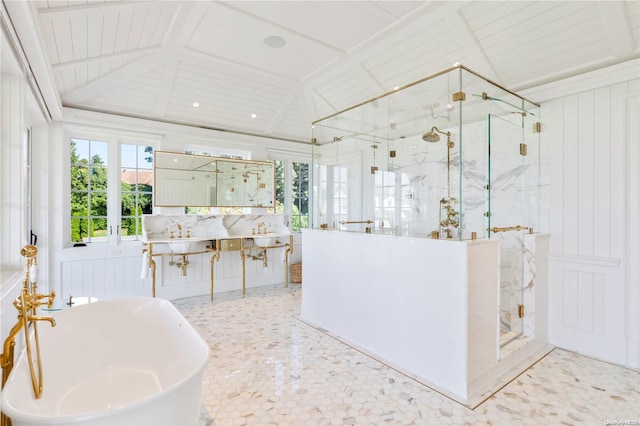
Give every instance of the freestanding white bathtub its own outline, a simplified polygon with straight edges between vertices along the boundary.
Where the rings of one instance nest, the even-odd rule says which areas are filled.
[[[43,396],[35,400],[24,350],[15,366],[2,392],[2,411],[11,418],[13,426],[34,425],[99,425],[103,426],[126,425],[164,425],[177,426],[196,425],[200,416],[202,375],[209,356],[209,346],[171,303],[163,299],[145,298],[131,298],[97,302],[53,313],[57,326],[53,327],[43,322],[38,324],[43,366]]]

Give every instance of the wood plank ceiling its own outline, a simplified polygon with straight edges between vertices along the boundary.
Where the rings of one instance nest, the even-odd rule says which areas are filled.
[[[209,2],[133,1],[55,1],[33,1],[30,8],[61,104],[70,107],[306,142],[310,141],[312,121],[447,68],[457,62],[514,91],[520,90],[640,56],[640,1],[470,1],[440,2],[400,1],[215,1]],[[266,46],[264,40],[272,35],[283,38],[286,44],[279,48]]]

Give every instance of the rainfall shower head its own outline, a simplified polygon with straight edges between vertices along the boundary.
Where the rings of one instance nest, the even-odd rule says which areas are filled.
[[[423,134],[422,139],[427,142],[438,142],[440,139],[440,135],[439,137],[438,133],[448,136],[446,137],[450,137],[450,132],[444,132],[440,131],[437,127],[434,126],[430,131]]]
[[[422,139],[427,142],[437,142],[440,140],[440,136],[436,133],[432,131],[430,131],[423,134]]]

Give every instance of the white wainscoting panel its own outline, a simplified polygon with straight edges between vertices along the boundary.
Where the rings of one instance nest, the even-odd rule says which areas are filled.
[[[78,297],[92,296],[101,299],[107,299],[120,297],[151,296],[151,289],[150,280],[144,280],[140,279],[141,257],[115,257],[100,259],[86,259],[62,262],[62,268],[61,295],[63,302],[68,300],[69,296]]]
[[[63,261],[61,271],[62,276],[60,289],[61,307],[68,301],[69,296],[78,297],[90,296],[105,299],[123,297],[152,296],[152,281],[150,277],[141,279],[142,255],[101,258],[88,258]],[[170,300],[206,294],[210,292],[210,254],[188,255],[187,275],[182,275],[182,270],[175,263],[182,261],[181,256],[169,256],[155,257],[156,265],[156,296]],[[246,259],[246,288],[280,283],[284,283],[285,277],[284,248],[268,249],[267,268],[263,266],[262,260]],[[220,258],[214,265],[215,293],[242,289],[242,263],[239,251],[222,252]],[[290,264],[300,260],[300,244],[294,247],[294,254],[290,260]]]
[[[550,342],[555,345],[621,364],[632,365],[626,354],[627,339],[625,335],[627,316],[625,305],[626,286],[623,271],[620,266],[590,265],[579,258],[574,261],[562,257],[550,256],[549,268],[551,283],[549,295],[550,331]]]
[[[543,104],[549,122],[543,128],[543,137],[550,143],[550,229],[551,235],[549,265],[549,342],[555,345],[628,366],[638,367],[639,327],[640,322],[637,271],[629,266],[638,264],[637,254],[633,255],[636,246],[629,242],[638,240],[638,213],[633,201],[638,199],[638,177],[633,171],[638,169],[637,143],[639,114],[637,106],[640,92],[640,79],[610,85],[601,84],[574,94],[567,94]]]

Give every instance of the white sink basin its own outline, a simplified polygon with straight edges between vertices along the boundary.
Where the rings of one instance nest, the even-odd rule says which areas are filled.
[[[168,243],[170,248],[172,252],[177,253],[186,253],[190,252],[197,251],[197,247],[199,240],[192,240],[182,238],[184,239],[177,239]]]
[[[273,235],[262,235],[260,236],[256,235],[252,237],[255,245],[259,247],[266,247],[275,245],[278,238],[277,236]]]

